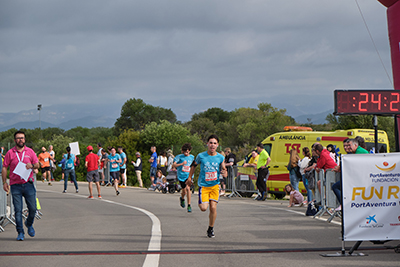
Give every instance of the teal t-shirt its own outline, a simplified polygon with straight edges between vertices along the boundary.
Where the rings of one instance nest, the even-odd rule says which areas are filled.
[[[177,174],[178,180],[184,182],[188,179],[190,170],[190,167],[194,160],[194,156],[192,155],[186,156],[183,154],[179,154],[174,158],[174,162],[175,162],[178,164],[180,164],[186,161],[186,164],[181,166],[178,166],[177,169]]]
[[[224,161],[224,156],[218,153],[216,155],[212,156],[207,153],[207,151],[206,151],[197,155],[195,162],[200,165],[200,172],[198,181],[198,185],[202,187],[211,187],[216,185],[220,183],[219,179],[220,173],[220,169],[221,165]]]
[[[110,172],[115,172],[120,171],[120,166],[118,162],[110,162]],[[112,154],[108,156],[108,158],[110,161],[113,160],[119,160],[121,158],[119,154],[115,154],[115,156],[112,156]]]

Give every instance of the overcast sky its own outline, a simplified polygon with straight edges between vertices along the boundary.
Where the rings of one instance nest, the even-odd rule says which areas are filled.
[[[130,98],[140,98],[149,104],[172,109],[181,121],[189,120],[192,114],[217,106],[227,110],[243,107],[256,107],[259,102],[267,102],[278,108],[286,108],[292,117],[309,113],[319,113],[333,108],[333,90],[337,88],[393,88],[386,15],[386,8],[375,0],[358,0],[360,6],[390,78],[386,74],[362,19],[355,0],[296,0],[288,1],[266,0],[95,0],[66,1],[42,0],[2,0],[0,8],[0,92],[1,96],[0,113],[13,112],[35,108],[39,103],[45,106],[69,103],[102,103],[120,110],[123,103]]]

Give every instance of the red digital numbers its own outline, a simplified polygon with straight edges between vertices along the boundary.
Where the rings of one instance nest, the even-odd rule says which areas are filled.
[[[387,115],[391,115],[400,114],[399,110],[400,108],[400,91],[392,90],[335,90],[335,110],[334,114],[340,115],[343,114],[364,114]]]

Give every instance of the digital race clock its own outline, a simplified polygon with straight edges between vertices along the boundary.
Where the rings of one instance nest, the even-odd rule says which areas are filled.
[[[334,90],[335,108],[334,115],[355,114],[362,114],[385,115],[393,115],[400,114],[400,90]]]

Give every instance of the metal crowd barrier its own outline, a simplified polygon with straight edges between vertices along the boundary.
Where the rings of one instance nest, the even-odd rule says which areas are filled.
[[[7,193],[3,190],[3,183],[1,178],[2,176],[0,172],[0,187],[1,185],[0,192],[0,232],[4,231],[4,227],[10,223],[16,226],[14,212],[14,208],[12,200],[11,193],[7,197]],[[37,210],[35,216],[36,219],[41,219],[42,214],[38,198],[36,198],[37,208]],[[22,217],[26,220],[28,211],[25,200],[23,201]],[[34,183],[35,189],[37,186],[37,178],[35,173],[34,175]],[[10,213],[11,214],[7,214],[7,206],[9,207]],[[7,205],[9,202],[9,206]]]
[[[228,168],[227,187],[228,189],[228,183],[232,193],[227,197],[232,197],[236,196],[241,197],[250,197],[254,194],[258,193],[257,189],[253,182],[252,176],[257,177],[257,171],[252,167],[230,166],[230,172]]]
[[[336,216],[340,216],[340,213],[336,212],[332,212],[331,209],[335,208],[341,204],[337,200],[335,195],[331,188],[333,184],[340,180],[340,173],[335,172],[330,169],[326,171],[322,170],[318,173],[315,173],[316,182],[315,189],[315,198],[316,202],[320,204],[321,209],[313,217],[321,217],[326,211],[330,216],[328,223]]]

